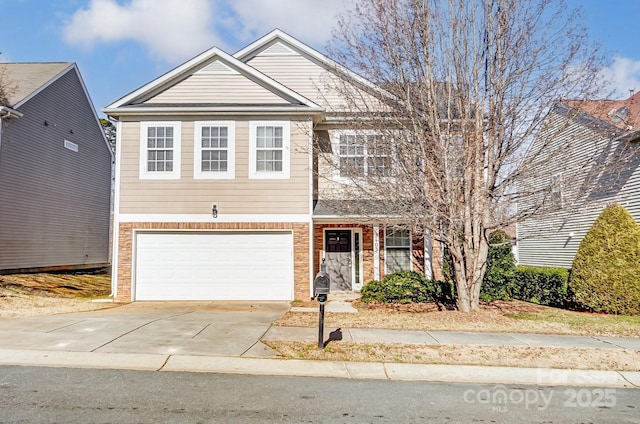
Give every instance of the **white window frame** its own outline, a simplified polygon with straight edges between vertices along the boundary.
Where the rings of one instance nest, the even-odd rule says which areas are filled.
[[[139,162],[140,166],[139,173],[139,179],[169,180],[172,179],[180,179],[181,167],[181,122],[171,121],[146,121],[140,123],[140,139]],[[148,128],[153,127],[173,127],[173,160],[172,158],[173,167],[172,171],[147,171],[147,138]]]
[[[235,121],[196,121],[194,124],[194,179],[235,179]],[[202,171],[202,149],[201,136],[203,127],[227,127],[227,171]]]
[[[552,205],[560,208],[564,207],[564,195],[563,172],[552,174],[550,179],[551,191],[550,196]]]
[[[377,152],[371,153],[368,150],[368,141],[363,144],[363,155],[340,155],[340,144],[342,136],[367,137],[379,137],[384,141],[383,134],[373,131],[352,131],[346,130],[344,131],[334,131],[332,139],[334,153],[333,157],[334,163],[334,179],[342,183],[348,183],[357,180],[362,180],[373,177],[378,178],[392,178],[393,154],[391,151],[389,155],[382,155]],[[363,157],[363,175],[341,175],[341,169],[340,162],[342,157]],[[389,175],[380,175],[369,172],[370,165],[370,161],[375,158],[380,158],[385,157],[389,158],[390,164],[389,171]]]
[[[249,179],[290,179],[290,148],[291,128],[290,121],[251,121],[249,133]],[[282,171],[275,171],[269,172],[261,171],[257,171],[256,167],[257,155],[257,128],[262,126],[282,127],[283,132],[282,145]]]
[[[413,270],[413,240],[412,231],[408,229],[404,229],[400,228],[395,231],[408,231],[408,239],[409,243],[408,246],[392,246],[392,249],[399,249],[406,248],[409,253],[409,270]],[[384,259],[385,275],[399,270],[389,271],[389,264],[388,257],[387,253],[389,248],[388,241],[387,243],[389,233],[394,231],[392,227],[385,227],[384,232]]]

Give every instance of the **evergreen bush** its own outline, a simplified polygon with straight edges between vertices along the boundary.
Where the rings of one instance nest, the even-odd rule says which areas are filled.
[[[527,266],[517,266],[513,283],[510,289],[510,293],[513,298],[533,303],[551,306],[562,307],[566,305],[567,295],[567,283],[569,275],[569,270],[562,268],[539,267]]]
[[[398,271],[387,275],[381,280],[373,280],[367,283],[361,290],[361,301],[368,303],[374,302],[387,303],[401,303],[399,304],[433,302],[446,303],[453,302],[453,295],[451,284],[427,279],[424,274],[414,271]]]
[[[640,314],[640,227],[629,213],[621,205],[613,204],[605,208],[582,240],[573,263],[568,288],[571,299],[577,307],[592,311],[619,314]]]
[[[515,261],[509,236],[501,229],[490,234],[488,241],[490,246],[489,247],[487,258],[487,268],[484,276],[480,294],[480,298],[488,302],[494,300],[507,300],[511,298],[511,293],[512,287],[516,273]]]

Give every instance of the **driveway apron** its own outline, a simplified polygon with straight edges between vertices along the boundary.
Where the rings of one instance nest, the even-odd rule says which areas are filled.
[[[217,302],[140,302],[97,311],[38,317],[0,319],[0,347],[8,349],[118,353],[163,354],[239,356],[261,356],[271,354],[269,348],[261,343],[260,339],[269,329],[273,321],[282,316],[289,308],[288,302]]]

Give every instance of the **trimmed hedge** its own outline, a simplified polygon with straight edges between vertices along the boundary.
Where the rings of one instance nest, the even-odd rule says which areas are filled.
[[[605,208],[589,230],[581,242],[572,266],[571,277],[569,281],[569,287],[571,298],[576,307],[592,311],[617,314],[640,314],[640,227],[626,209],[616,204],[611,204]]]
[[[504,231],[500,230],[492,232],[488,238],[489,248],[487,258],[487,269],[484,276],[479,298],[487,302],[495,300],[507,300],[512,297],[511,290],[516,274],[515,258],[512,252],[512,248],[510,238]]]
[[[381,280],[373,280],[367,283],[361,290],[361,301],[368,303],[374,302],[387,303],[398,303],[402,304],[413,303],[424,303],[428,302],[449,303],[454,302],[452,285],[449,283],[432,280],[427,279],[424,274],[414,271],[398,271],[387,275]]]
[[[561,307],[566,305],[567,297],[567,283],[569,275],[569,270],[562,268],[536,267],[528,266],[517,266],[515,274],[514,281],[510,286],[510,293],[512,298],[544,305]]]

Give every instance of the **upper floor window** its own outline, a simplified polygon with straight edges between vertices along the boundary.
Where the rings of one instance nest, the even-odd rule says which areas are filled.
[[[249,177],[256,179],[288,179],[290,175],[290,123],[287,121],[266,121],[262,122],[251,122],[250,127],[250,147],[249,158],[250,162]]]
[[[411,232],[407,229],[401,229],[387,228],[385,232],[385,269],[386,273],[391,273],[395,271],[406,270],[411,270]]]
[[[339,177],[387,176],[391,176],[391,157],[388,146],[384,144],[382,136],[373,134],[342,134],[339,135],[338,156]]]
[[[194,130],[195,137],[194,146],[194,155],[195,159],[194,170],[194,178],[199,179],[233,179],[235,176],[235,123],[231,121],[209,121],[205,122],[196,122]]]
[[[551,176],[551,202],[553,206],[559,207],[563,207],[564,203],[563,188],[563,173],[557,173]]]
[[[181,138],[180,136],[181,126],[179,122],[142,122],[141,127],[140,162],[140,179],[180,179],[180,154]]]

